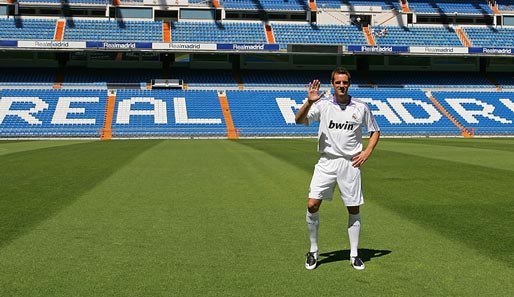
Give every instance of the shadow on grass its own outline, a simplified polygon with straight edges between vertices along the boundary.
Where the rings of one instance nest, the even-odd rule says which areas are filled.
[[[318,266],[321,265],[339,261],[350,261],[350,250],[337,250],[339,251],[334,251],[320,254],[320,258],[318,261]],[[387,250],[363,249],[359,249],[359,257],[365,262],[369,262],[372,258],[381,257],[387,255],[391,253],[391,251]]]
[[[0,156],[1,169],[0,174],[0,248],[22,235],[28,232],[43,221],[51,217],[74,202],[80,196],[93,188],[142,153],[161,141],[99,141],[37,149]]]

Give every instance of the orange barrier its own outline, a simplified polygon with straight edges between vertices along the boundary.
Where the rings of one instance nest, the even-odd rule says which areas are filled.
[[[116,96],[114,92],[112,94],[108,96],[106,107],[106,110],[104,120],[104,124],[101,135],[101,140],[108,140],[112,139],[112,124],[115,105],[116,100]]]
[[[495,14],[501,14],[500,10],[497,7],[494,2],[495,1],[492,1],[488,0],[489,5],[492,10],[494,13]]]
[[[169,43],[170,41],[171,43],[171,34],[170,23],[168,22],[163,22],[163,42]]]
[[[273,34],[272,27],[270,25],[266,25],[265,28],[267,38],[267,42],[270,44],[274,44],[275,42],[274,36]]]
[[[466,35],[461,28],[455,28],[456,31],[460,39],[464,46],[469,47],[471,47],[471,43],[467,37]]]
[[[402,11],[406,13],[407,13],[411,12],[406,1],[401,1]]]
[[[367,27],[363,27],[363,30],[365,34],[368,44],[374,46],[376,45],[376,43],[368,27],[366,26]]]
[[[317,8],[316,4],[314,0],[309,0],[309,6],[312,11],[316,11],[317,9]]]
[[[212,0],[212,5],[216,8],[220,8],[221,6],[218,0]]]
[[[472,138],[474,135],[474,131],[470,133],[468,129],[467,129],[454,118],[432,95],[428,95],[428,97],[433,104],[438,108],[440,112],[450,120],[455,126],[461,130],[461,135],[466,138]]]
[[[65,20],[60,19],[60,20],[57,21],[56,28],[54,36],[54,40],[58,40],[59,41],[63,40],[64,30],[65,24]]]
[[[219,93],[218,95],[220,104],[225,121],[227,129],[227,135],[228,139],[238,139],[238,132],[234,125],[229,106],[227,97],[226,97],[225,93]]]

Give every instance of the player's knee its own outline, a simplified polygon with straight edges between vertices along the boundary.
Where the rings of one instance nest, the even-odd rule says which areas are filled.
[[[309,199],[308,204],[308,211],[311,213],[316,213],[319,209],[321,204],[321,200],[313,199]]]
[[[347,207],[349,213],[354,215],[359,214],[360,210],[359,206],[350,206],[352,207]]]

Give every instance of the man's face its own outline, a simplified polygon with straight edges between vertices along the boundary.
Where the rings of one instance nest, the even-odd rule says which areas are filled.
[[[350,82],[349,77],[345,74],[335,74],[331,83],[332,83],[332,87],[334,88],[335,94],[340,96],[343,95],[347,95],[349,86],[350,86]]]

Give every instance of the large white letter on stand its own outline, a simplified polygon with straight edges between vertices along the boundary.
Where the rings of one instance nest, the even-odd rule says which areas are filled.
[[[129,124],[131,115],[153,115],[155,124],[167,124],[167,117],[166,102],[162,100],[151,97],[134,97],[134,98],[123,100],[118,104],[118,110],[116,122],[118,124]],[[133,110],[132,107],[136,103],[148,103],[153,105],[153,109],[149,110]]]
[[[38,97],[0,97],[0,124],[2,123],[7,115],[12,115],[17,116],[24,120],[30,124],[43,124],[41,120],[37,119],[34,115],[46,109],[48,109],[49,105]],[[23,110],[11,110],[11,108],[13,103],[30,103],[35,105],[29,109]]]
[[[184,97],[176,97],[174,99],[175,121],[178,124],[221,124],[222,122],[220,118],[189,118],[187,112],[186,101]]]

